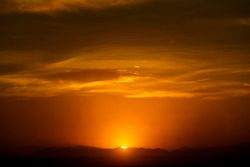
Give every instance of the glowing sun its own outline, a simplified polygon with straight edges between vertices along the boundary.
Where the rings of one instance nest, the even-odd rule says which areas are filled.
[[[120,148],[124,150],[128,149],[128,146],[121,146]]]

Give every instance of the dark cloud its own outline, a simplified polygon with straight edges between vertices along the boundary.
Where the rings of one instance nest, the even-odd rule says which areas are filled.
[[[113,8],[105,10],[95,11],[90,11],[82,10],[77,12],[69,13],[64,12],[51,15],[37,14],[4,14],[0,16],[1,23],[0,31],[2,39],[0,45],[0,50],[37,50],[45,52],[59,52],[60,55],[49,55],[51,58],[56,57],[60,57],[65,51],[70,52],[82,49],[88,49],[115,44],[118,45],[161,45],[165,46],[175,40],[173,47],[182,48],[187,47],[222,46],[220,47],[233,46],[241,46],[248,47],[250,42],[249,40],[250,33],[247,27],[242,27],[242,24],[237,24],[236,20],[246,19],[250,17],[249,7],[248,2],[244,0],[236,1],[191,1],[183,0],[171,1],[156,0],[149,3],[136,6],[120,8]]]
[[[26,67],[19,64],[0,64],[0,75],[15,73],[19,73],[19,72],[27,70],[26,69]]]
[[[55,73],[38,75],[37,77],[41,77],[45,79],[57,81],[69,81],[86,82],[103,81],[107,80],[118,79],[119,77],[129,75],[133,75],[128,73],[126,74],[123,73],[123,74],[116,70],[94,69],[85,69],[87,70],[75,71],[65,72],[61,72]]]

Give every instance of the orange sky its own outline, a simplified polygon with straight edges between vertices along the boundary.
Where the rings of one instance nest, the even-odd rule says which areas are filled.
[[[240,0],[236,2],[195,0],[190,1],[184,0],[171,1],[159,0],[107,0],[103,1],[91,0],[76,0],[72,1],[58,0],[49,1],[13,0],[4,0],[0,7],[0,58],[0,130],[5,133],[0,134],[0,146],[43,145],[88,145],[102,147],[117,147],[121,145],[140,147],[161,147],[170,149],[186,146],[194,147],[233,144],[249,141],[250,133],[249,125],[250,119],[249,109],[250,81],[250,29],[250,9],[244,0]]]

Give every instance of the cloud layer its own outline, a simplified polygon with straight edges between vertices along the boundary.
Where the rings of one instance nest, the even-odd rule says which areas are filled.
[[[135,4],[147,1],[137,0],[75,0],[71,1],[61,0],[47,1],[15,0],[4,0],[0,8],[11,13],[0,14],[1,25],[0,30],[1,39],[0,44],[0,87],[2,96],[52,96],[65,94],[86,95],[104,94],[135,98],[152,97],[181,97],[190,98],[197,97],[213,99],[249,95],[250,34],[249,27],[250,9],[245,0],[234,1],[178,0],[155,0],[148,3],[127,8],[121,8],[102,10],[80,10],[76,12],[60,12],[56,15],[48,15],[42,13],[89,8],[94,9]],[[27,13],[16,13],[14,12],[29,12]]]
[[[127,47],[117,50],[113,48],[102,50],[98,50],[88,53],[81,52],[71,55],[73,57],[53,62],[41,62],[33,63],[32,67],[28,61],[24,64],[8,65],[3,66],[1,70],[0,87],[2,96],[29,96],[33,97],[42,96],[75,95],[85,96],[100,95],[112,95],[133,98],[148,98],[155,97],[162,98],[166,97],[177,98],[192,98],[215,99],[221,99],[231,97],[250,96],[250,78],[250,68],[247,62],[240,62],[236,63],[235,57],[227,53],[228,58],[225,62],[225,57],[218,58],[214,57],[219,53],[211,53],[201,58],[196,57],[206,53],[200,52],[192,55],[185,54],[191,58],[186,59],[183,53],[172,53],[162,48],[157,50],[146,48],[136,49]],[[144,56],[144,58],[139,57],[136,59],[126,58],[122,56],[124,53]],[[111,53],[115,54],[115,57],[103,57],[103,55],[108,55]],[[206,61],[202,60],[206,57]]]

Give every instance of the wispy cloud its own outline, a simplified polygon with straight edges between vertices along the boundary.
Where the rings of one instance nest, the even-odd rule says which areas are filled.
[[[250,95],[249,83],[250,69],[247,63],[236,64],[233,58],[232,63],[228,60],[211,58],[204,61],[194,57],[187,59],[178,57],[174,58],[168,53],[160,52],[162,59],[153,58],[154,54],[148,48],[144,48],[147,52],[142,51],[145,57],[141,59],[139,57],[135,59],[119,57],[109,57],[100,59],[99,55],[108,55],[109,51],[95,52],[87,56],[79,56],[83,53],[77,53],[75,57],[55,62],[46,62],[33,66],[32,70],[28,69],[22,70],[18,72],[11,72],[5,67],[0,79],[1,95],[4,96],[56,96],[66,94],[85,96],[90,96],[98,94],[109,95],[115,95],[130,98],[150,98],[154,97],[161,98],[189,98],[218,99],[239,96]],[[128,52],[132,53],[136,52],[127,48],[120,52]]]
[[[79,9],[83,8],[96,9],[102,9],[107,7],[111,7],[125,5],[135,4],[143,2],[147,0],[4,0],[3,4],[1,5],[5,8],[2,9],[6,11],[6,12],[10,11],[15,12],[45,12],[66,11],[70,11]]]

